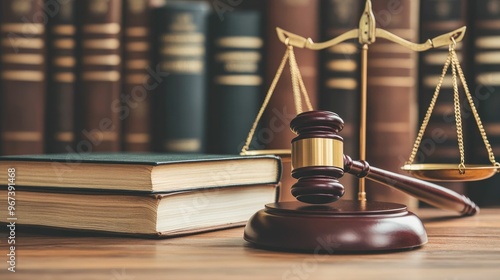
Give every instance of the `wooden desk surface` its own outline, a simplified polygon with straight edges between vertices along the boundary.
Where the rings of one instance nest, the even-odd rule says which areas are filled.
[[[426,209],[418,212],[425,225],[430,242],[417,250],[385,254],[345,255],[318,255],[268,251],[252,248],[242,238],[243,227],[234,229],[172,239],[157,240],[117,237],[89,236],[60,236],[36,235],[20,232],[16,234],[16,249],[17,265],[15,273],[7,271],[6,256],[6,246],[7,236],[3,228],[1,234],[0,279],[105,279],[112,280],[157,279],[290,279],[298,280],[313,279],[443,279],[455,280],[464,279],[500,279],[500,209],[485,209],[477,216],[465,218],[454,218],[454,213]]]

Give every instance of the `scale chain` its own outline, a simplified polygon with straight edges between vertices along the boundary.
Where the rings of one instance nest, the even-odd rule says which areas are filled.
[[[455,49],[456,43],[452,37],[453,44],[450,44],[449,49],[449,54],[444,65],[442,72],[424,119],[418,133],[409,160],[405,163],[409,165],[413,163],[432,113],[434,108],[442,86],[444,78],[450,65],[452,66],[452,81],[454,93],[454,109],[456,124],[457,138],[460,156],[459,171],[462,175],[465,171],[465,158],[461,112],[457,76],[459,77],[463,87],[481,136],[487,150],[489,159],[492,164],[497,167],[500,167],[500,163],[496,162],[494,154],[490,144],[487,138],[485,130],[475,106],[458,59]]]
[[[439,95],[441,87],[443,83],[444,78],[451,62],[451,58],[452,57],[448,56],[443,68],[439,81],[437,85],[429,106],[426,113],[423,121],[418,133],[409,159],[405,164],[412,164],[414,160],[421,142],[425,131],[429,121]]]
[[[456,127],[457,135],[457,139],[460,157],[460,163],[458,167],[460,174],[465,174],[465,154],[464,149],[463,134],[461,113],[458,84],[457,80],[457,76],[456,61],[452,58],[454,58],[454,46],[450,45],[450,49],[449,51],[451,56],[452,76],[452,80],[454,95],[454,108]]]
[[[462,84],[464,88],[465,94],[469,103],[472,112],[478,127],[481,136],[488,153],[489,161],[495,166],[499,167],[500,165],[496,160],[491,146],[487,138],[486,132],[483,125],[477,110],[474,105],[474,102],[471,95],[463,72],[459,63],[458,58],[454,49],[452,55],[452,60],[454,60],[457,67],[457,71],[460,78]]]

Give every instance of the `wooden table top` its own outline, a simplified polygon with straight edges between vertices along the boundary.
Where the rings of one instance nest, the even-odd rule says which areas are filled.
[[[452,213],[439,210],[423,209],[417,213],[424,223],[429,237],[429,243],[416,250],[382,254],[334,255],[321,255],[267,251],[251,247],[242,237],[243,228],[238,228],[178,238],[157,240],[93,235],[45,235],[20,232],[16,233],[16,273],[8,272],[6,263],[7,235],[5,229],[1,230],[0,279],[100,279],[117,280],[150,279],[290,279],[296,280],[315,279],[443,279],[455,280],[464,279],[500,279],[500,209],[482,209],[481,213],[473,217],[458,218]]]

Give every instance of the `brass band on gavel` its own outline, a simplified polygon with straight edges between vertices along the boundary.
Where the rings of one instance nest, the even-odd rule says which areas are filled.
[[[343,142],[338,139],[322,138],[309,138],[305,139],[302,139],[292,142],[292,150],[291,154],[292,160],[292,169],[301,168],[311,166],[334,166],[343,169],[344,167],[343,152]]]

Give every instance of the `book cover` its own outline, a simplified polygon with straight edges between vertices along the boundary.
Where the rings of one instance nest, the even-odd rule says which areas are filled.
[[[360,97],[360,46],[357,39],[353,39],[329,48],[321,52],[320,66],[318,103],[319,109],[335,112],[343,119],[345,124],[344,128],[340,133],[344,140],[344,153],[354,158],[359,158],[359,131]],[[327,41],[353,29],[357,29],[365,1],[349,1],[329,0],[321,2],[321,41]],[[358,179],[351,176],[344,176],[341,180],[345,187],[344,199],[354,199]]]
[[[122,0],[90,0],[88,1],[79,1],[82,17],[80,30],[81,65],[78,77],[79,81],[78,104],[78,137],[75,149],[79,152],[93,152],[116,151],[120,150],[121,119],[125,111],[120,101],[121,83],[122,57],[121,53],[122,43],[121,37],[122,31]]]
[[[237,186],[194,191],[152,195],[147,193],[141,195],[94,192],[44,192],[29,190],[16,190],[16,203],[23,206],[16,209],[16,230],[22,230],[27,226],[46,227],[58,229],[71,230],[101,232],[139,236],[169,237],[241,226],[257,211],[262,208],[264,204],[275,202],[275,185],[252,185],[250,186]],[[0,190],[0,207],[7,209],[7,190]],[[9,223],[8,216],[4,214],[0,222]]]
[[[192,154],[119,153],[69,153],[67,154],[55,154],[8,156],[0,157],[0,168],[7,169],[15,168],[16,178],[16,186],[22,186],[64,189],[93,189],[123,191],[161,192],[239,185],[262,184],[275,184],[279,181],[281,174],[280,158],[273,156],[244,156],[222,155]],[[7,172],[0,174],[0,180],[7,182]]]
[[[163,6],[155,9],[155,42],[157,67],[161,75],[159,84],[156,90],[155,110],[161,112],[158,116],[158,126],[154,129],[159,132],[157,145],[159,150],[170,152],[203,152],[206,146],[207,76],[206,54],[209,6],[206,2],[190,1],[169,1]]]
[[[151,92],[149,84],[145,82],[149,75],[147,69],[151,67],[151,53],[152,51],[150,34],[151,10],[149,0],[126,0],[123,5],[124,14],[123,23],[124,30],[123,35],[123,43],[124,47],[123,54],[123,95],[124,101],[122,105],[124,110],[123,121],[122,142],[124,151],[137,152],[147,152],[152,150],[151,144],[152,142],[151,135],[152,131],[151,126]]]
[[[77,4],[75,0],[69,0],[62,3],[56,3],[52,9],[53,13],[48,22],[48,39],[47,43],[48,51],[48,81],[47,104],[46,108],[47,112],[46,129],[47,127],[46,144],[46,151],[49,153],[59,153],[68,152],[74,150],[75,132],[75,99],[77,87],[76,83],[77,55]]]
[[[1,126],[0,124],[1,154],[38,154],[44,152],[45,124],[46,72],[46,35],[45,16],[38,16],[43,13],[43,0],[6,0],[1,2],[0,28],[2,37],[2,45],[0,49],[1,64],[0,69],[0,90],[1,94],[0,111]]]
[[[211,73],[209,98],[210,110],[208,132],[210,136],[210,153],[238,154],[243,146],[255,118],[262,103],[263,75],[263,51],[262,22],[261,12],[255,11],[235,11],[226,14],[222,21],[215,13],[211,18]]]
[[[284,0],[282,1],[265,1],[266,19],[265,36],[266,43],[265,50],[266,58],[265,75],[266,85],[265,90],[267,91],[277,71],[278,67],[287,47],[277,38],[276,26],[307,38],[318,39],[319,35],[319,0]],[[251,149],[291,149],[291,141],[295,136],[289,127],[291,121],[296,115],[295,105],[292,98],[293,94],[291,77],[288,65],[284,70],[281,78],[269,103],[262,121],[262,129],[256,132],[255,136],[258,141]],[[294,50],[298,66],[300,70],[313,107],[316,108],[317,98],[318,60],[317,62],[318,51],[295,48]],[[289,163],[284,163],[284,171],[282,182],[281,201],[290,200],[294,202],[295,198],[290,193],[290,188],[296,181],[290,175],[291,167]]]
[[[417,53],[387,40],[378,40],[369,47],[368,62],[367,125],[367,151],[366,160],[372,165],[394,172],[402,172],[400,168],[408,158],[416,136],[417,122],[417,64],[418,60]],[[379,16],[377,23],[377,28],[382,28],[412,42],[418,42],[419,18],[419,1],[404,0],[396,2],[389,0],[372,1],[374,14],[384,14],[388,16]],[[417,200],[401,192],[367,181],[367,198],[370,200],[402,203],[409,206],[417,206]]]

